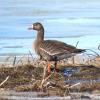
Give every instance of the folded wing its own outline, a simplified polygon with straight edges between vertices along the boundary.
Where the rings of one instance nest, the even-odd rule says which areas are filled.
[[[43,58],[46,60],[56,60],[54,59],[59,60],[70,57],[74,55],[75,55],[76,47],[72,46],[62,42],[53,40],[46,40],[40,44],[39,47],[40,54],[42,57]]]

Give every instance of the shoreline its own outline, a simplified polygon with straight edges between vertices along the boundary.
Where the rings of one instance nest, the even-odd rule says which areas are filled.
[[[52,65],[51,69],[52,71],[50,75],[47,74],[47,69],[45,69],[47,65],[47,63],[46,61],[42,61],[35,58],[31,58],[34,57],[30,54],[29,56],[25,57],[25,56],[19,59],[13,57],[13,60],[11,65],[6,64],[1,66],[0,69],[0,90],[2,90],[0,93],[0,97],[3,97],[0,99],[11,99],[15,96],[15,100],[18,100],[20,97],[23,100],[26,98],[30,100],[33,99],[37,98],[38,99],[50,99],[54,98],[61,99],[66,98],[70,100],[73,99],[96,99],[100,98],[100,56],[95,56],[96,58],[91,60],[88,58],[87,62],[83,60],[82,60],[85,64],[80,63],[77,57],[77,55],[74,59],[72,58],[68,59],[70,60],[63,60],[59,62],[58,63],[57,73],[56,74],[57,78],[55,78],[55,73],[53,72],[54,68],[53,62],[50,64]],[[30,94],[32,91],[33,95]],[[81,55],[81,56],[85,57],[82,55]],[[76,59],[76,57],[77,58],[77,62]],[[94,62],[95,64],[92,63]],[[8,89],[8,93],[7,91]],[[13,93],[12,91],[13,89]]]
[[[26,98],[30,100],[33,99],[37,98],[38,99],[51,99],[53,98],[62,99],[66,98],[70,100],[73,99],[96,99],[100,98],[100,56],[95,55],[92,58],[87,56],[88,55],[81,54],[74,57],[70,58],[67,60],[65,59],[58,62],[58,67],[56,75],[57,77],[56,79],[53,71],[54,69],[54,64],[55,63],[51,62],[52,67],[51,68],[52,71],[50,75],[48,77],[46,66],[47,66],[47,62],[46,61],[38,60],[38,58],[34,55],[30,53],[21,57],[17,58],[17,56],[12,56],[12,57],[7,59],[5,63],[1,65],[0,70],[0,81],[1,87],[0,85],[0,90],[2,90],[0,94],[1,99],[11,99],[15,96],[15,100],[18,100],[20,97],[23,100]],[[8,65],[7,61],[11,60],[9,61],[11,61],[9,65]],[[31,92],[35,95],[31,95]],[[30,95],[29,97],[28,95],[29,93]],[[8,93],[7,91],[8,89]]]
[[[96,68],[93,66],[88,66],[84,65],[78,66],[72,65],[74,66],[66,66],[59,67],[59,72],[56,74],[58,78],[57,79],[53,76],[56,75],[52,72],[50,76],[47,75],[47,71],[45,76],[43,76],[44,74],[44,69],[41,65],[44,66],[46,65],[44,64],[40,64],[40,66],[40,68],[38,64],[41,63],[41,60],[37,65],[33,65],[29,64],[28,65],[18,66],[11,68],[6,67],[4,68],[0,68],[0,75],[1,79],[0,80],[0,85],[2,81],[3,83],[0,87],[1,92],[0,93],[0,97],[4,99],[4,98],[9,100],[9,97],[11,100],[14,96],[15,98],[15,100],[18,100],[18,98],[22,98],[22,100],[24,100],[26,96],[27,99],[33,99],[35,98],[40,99],[38,98],[45,99],[57,98],[60,99],[67,98],[70,100],[73,98],[74,99],[86,99],[90,98],[92,99],[96,99],[100,98],[100,81],[97,82],[93,79],[99,77],[100,75],[98,68]],[[71,75],[72,76],[63,76],[64,74],[63,70],[67,68],[68,70],[68,67],[74,70],[75,70],[76,72]],[[73,81],[72,83],[71,81],[78,78],[83,80],[87,80],[90,82],[85,81],[85,82],[80,81],[80,83],[78,80],[75,82]],[[76,67],[77,69],[81,69],[78,71],[78,70],[76,71]],[[6,77],[7,78],[6,76],[9,76],[7,80]],[[95,73],[95,77],[94,75],[93,73]],[[32,95],[29,93],[33,93]],[[67,83],[63,82],[66,81]],[[4,80],[5,82],[5,83],[3,82]],[[69,89],[69,91],[66,90]],[[38,67],[33,67],[36,66]],[[4,77],[5,75],[5,80]],[[42,81],[45,80],[44,82]],[[3,76],[1,75],[3,74]],[[43,78],[44,77],[46,78]],[[31,95],[28,95],[29,94]]]

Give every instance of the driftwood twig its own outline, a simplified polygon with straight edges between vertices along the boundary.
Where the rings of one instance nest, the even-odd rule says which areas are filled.
[[[69,88],[72,88],[78,85],[80,85],[80,83],[76,83],[76,84],[70,86]]]
[[[9,78],[9,76],[7,76],[5,80],[0,83],[0,88]]]

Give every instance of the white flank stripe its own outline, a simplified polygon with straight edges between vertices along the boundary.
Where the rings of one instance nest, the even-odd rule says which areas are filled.
[[[51,53],[42,48],[40,48],[41,50],[52,56],[58,54],[60,53],[55,53],[51,54]]]

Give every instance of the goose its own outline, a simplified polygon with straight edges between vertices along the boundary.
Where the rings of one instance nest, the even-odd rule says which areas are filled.
[[[48,73],[51,73],[51,66],[50,62],[53,61],[54,61],[54,70],[57,71],[57,61],[58,61],[69,58],[76,55],[77,54],[85,52],[85,49],[79,49],[71,45],[65,43],[61,41],[55,40],[45,40],[44,37],[44,29],[43,25],[39,22],[35,22],[37,23],[34,23],[31,25],[32,26],[27,29],[32,30],[36,30],[37,32],[37,36],[34,43],[34,47],[35,51],[37,54],[38,55],[40,56],[40,59],[46,60],[48,63],[47,70],[48,68]]]

